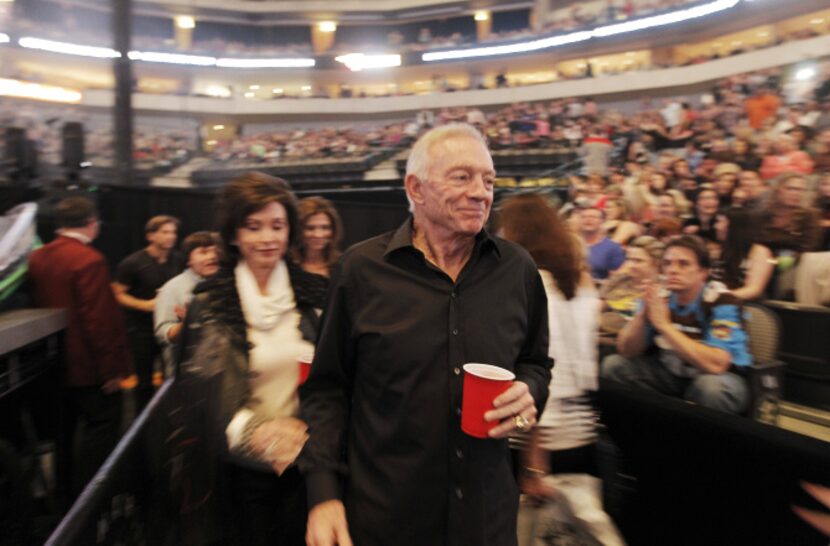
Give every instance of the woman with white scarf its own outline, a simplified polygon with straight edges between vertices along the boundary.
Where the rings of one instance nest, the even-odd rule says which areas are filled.
[[[296,202],[285,181],[259,173],[248,173],[224,186],[219,193],[218,212],[223,243],[223,264],[218,274],[196,287],[183,334],[182,378],[216,385],[210,391],[216,399],[205,400],[205,412],[207,456],[218,458],[211,481],[216,484],[212,496],[220,496],[225,527],[223,543],[256,544],[304,545],[306,516],[305,481],[293,464],[307,437],[307,427],[298,417],[298,356],[313,352],[318,313],[324,301],[328,280],[309,273],[284,258],[298,232]]]

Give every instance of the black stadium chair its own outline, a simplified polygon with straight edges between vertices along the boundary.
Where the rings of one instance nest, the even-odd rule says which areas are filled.
[[[764,305],[770,309],[780,318],[782,326],[781,345],[778,357],[787,362],[784,399],[830,412],[830,308],[780,301],[765,301]]]

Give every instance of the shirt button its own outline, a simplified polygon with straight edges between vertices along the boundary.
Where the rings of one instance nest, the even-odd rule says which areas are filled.
[[[458,407],[457,406],[456,411],[457,416],[461,416],[462,411],[460,407]]]
[[[457,448],[456,451],[456,455],[458,459],[463,459],[463,451],[459,448]]]
[[[459,331],[458,329],[453,329],[452,332],[453,335],[458,335]]]
[[[456,291],[452,291],[451,293],[451,297],[453,298],[457,298],[457,293]]]
[[[461,371],[461,369],[457,367],[456,366],[453,370],[454,374],[456,375],[460,375]]]
[[[463,493],[461,489],[462,488],[456,488],[455,492],[458,499],[463,499]]]

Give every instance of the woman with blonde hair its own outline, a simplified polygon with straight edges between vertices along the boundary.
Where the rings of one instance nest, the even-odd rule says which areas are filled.
[[[334,206],[329,200],[317,196],[306,198],[300,201],[297,208],[299,233],[291,253],[293,259],[305,271],[326,277],[330,276],[331,269],[341,254],[339,248],[342,238],[343,229],[340,218]]]
[[[625,203],[622,199],[609,199],[605,207],[606,219],[603,224],[603,228],[609,238],[621,245],[626,246],[629,241],[641,234],[641,227],[635,223],[628,220],[628,216]]]

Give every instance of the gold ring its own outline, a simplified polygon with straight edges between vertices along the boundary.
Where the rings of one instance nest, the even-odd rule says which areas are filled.
[[[516,429],[522,432],[527,432],[530,428],[530,421],[522,415],[518,414],[514,417],[514,423]]]

